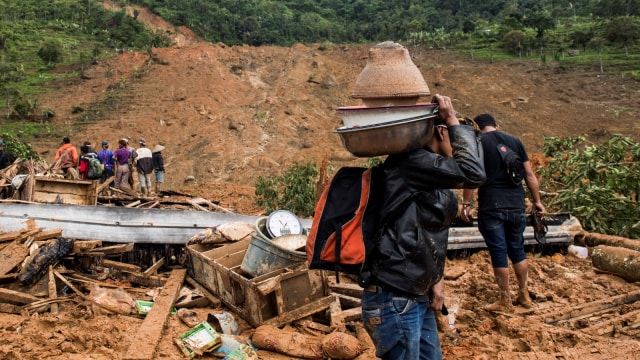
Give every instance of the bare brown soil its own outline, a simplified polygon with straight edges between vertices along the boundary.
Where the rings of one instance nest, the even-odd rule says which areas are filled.
[[[342,125],[335,108],[360,103],[349,96],[357,76],[366,64],[369,45],[329,45],[326,50],[300,44],[290,47],[232,47],[200,41],[186,28],[177,29],[141,9],[140,19],[156,27],[176,33],[176,47],[153,49],[152,62],[148,53],[128,52],[101,60],[85,72],[86,78],[60,83],[39,101],[56,112],[55,125],[67,131],[76,146],[87,140],[98,146],[103,139],[115,144],[120,137],[136,141],[143,136],[149,145],[165,144],[166,176],[165,188],[195,194],[247,214],[261,213],[253,201],[256,178],[278,174],[295,162],[320,164],[325,158],[333,168],[364,163],[365,159],[354,158],[344,149],[334,129]],[[531,312],[517,307],[513,314],[491,314],[482,309],[498,297],[487,252],[483,251],[465,259],[451,260],[447,265],[446,295],[449,309],[458,309],[454,330],[441,334],[446,359],[624,359],[640,357],[638,333],[610,332],[594,333],[593,324],[636,312],[628,322],[638,324],[639,303],[620,307],[615,312],[547,325],[544,314],[567,312],[578,305],[639,290],[638,286],[610,275],[596,273],[589,261],[571,257],[530,255],[531,291],[537,304]],[[640,130],[636,118],[640,100],[640,84],[626,77],[589,68],[562,71],[552,62],[543,67],[536,61],[489,62],[464,58],[451,52],[418,48],[408,49],[433,92],[452,97],[456,110],[469,117],[486,112],[493,114],[504,130],[521,138],[532,155],[541,151],[544,137],[585,135],[595,143],[616,132],[640,141]],[[143,320],[137,317],[117,315],[91,317],[83,304],[65,303],[59,316],[44,314],[27,317],[0,313],[0,357],[16,359],[122,359]],[[116,102],[102,107],[106,119],[77,128],[78,114],[71,113],[74,106],[88,107],[111,93],[125,94]],[[156,359],[183,359],[172,340],[189,328],[172,316],[160,342]],[[60,139],[45,139],[32,145],[51,161]],[[279,356],[262,352],[262,358],[275,359]],[[186,181],[192,175],[196,182]]]

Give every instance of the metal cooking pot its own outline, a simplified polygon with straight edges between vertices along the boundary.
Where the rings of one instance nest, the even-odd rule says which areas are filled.
[[[371,125],[358,127],[342,127],[335,130],[341,137],[345,148],[353,155],[359,157],[368,157],[392,154],[415,150],[424,146],[426,142],[433,134],[433,127],[438,114],[427,114],[429,115],[415,117]]]

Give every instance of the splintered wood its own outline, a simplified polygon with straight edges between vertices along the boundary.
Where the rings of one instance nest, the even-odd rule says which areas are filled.
[[[186,269],[178,269],[172,271],[170,276],[150,311],[142,323],[138,332],[129,349],[122,359],[153,359],[154,354],[163,332],[167,319],[176,300],[186,275]]]

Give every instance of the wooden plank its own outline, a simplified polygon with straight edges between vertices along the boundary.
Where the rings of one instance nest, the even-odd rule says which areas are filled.
[[[89,184],[61,183],[53,183],[45,182],[41,179],[37,179],[36,185],[34,189],[34,193],[49,193],[54,194],[58,193],[60,194],[67,195],[86,196]]]
[[[205,297],[209,299],[212,304],[213,308],[219,308],[221,305],[221,301],[214,295],[210,292],[203,286],[195,280],[189,276],[187,276],[186,279],[187,283],[193,287],[201,292]]]
[[[104,189],[108,188],[110,183],[115,180],[115,176],[111,176],[113,177],[107,178],[105,182],[96,187],[96,193],[101,193]]]
[[[58,228],[57,229],[53,229],[39,232],[39,233],[34,235],[34,241],[42,241],[62,236],[62,229]]]
[[[42,230],[42,228],[39,228],[35,229],[31,229],[21,234],[16,240],[19,243],[25,243],[25,239],[27,239],[30,237],[32,237],[32,239],[30,240],[34,241],[35,237],[35,235],[41,232]]]
[[[134,243],[129,243],[127,244],[121,244],[104,247],[96,248],[91,249],[86,251],[87,253],[94,252],[98,252],[109,255],[126,253],[134,250]]]
[[[102,247],[102,240],[75,240],[73,246],[71,253],[79,253],[92,249],[94,249],[98,247]]]
[[[155,274],[160,267],[165,264],[165,259],[163,256],[160,260],[155,263],[150,267],[146,270],[144,271],[143,276],[144,278],[148,278],[152,275]]]
[[[363,289],[360,285],[351,283],[338,283],[330,281],[328,284],[330,290],[336,293],[338,293],[352,297],[361,298],[363,293]]]
[[[24,229],[16,231],[7,233],[5,233],[0,235],[0,242],[3,242],[12,241],[19,237],[23,232],[26,232],[26,230]]]
[[[584,317],[596,312],[624,304],[631,303],[640,300],[640,291],[635,291],[630,293],[617,296],[596,301],[580,305],[570,310],[564,309],[552,314],[544,315],[544,322],[548,324],[553,324],[561,320],[574,319],[580,317]]]
[[[53,203],[57,203],[58,201],[63,204],[78,205],[89,205],[86,200],[85,196],[67,194],[53,193],[47,193],[37,192],[33,194],[33,202]]]
[[[148,278],[143,277],[142,273],[125,273],[124,279],[132,283],[148,287],[163,287],[167,281],[167,278],[162,277],[158,276],[151,276]]]
[[[56,285],[55,276],[53,272],[53,267],[49,265],[49,269],[48,274],[49,275],[48,288],[49,299],[54,300],[58,299],[57,298],[57,292]],[[52,314],[57,315],[58,313],[58,304],[54,302],[54,303],[51,304],[50,309]]]
[[[12,242],[0,251],[0,276],[5,275],[22,262],[28,254],[28,248],[25,246],[16,242]]]
[[[342,307],[347,308],[361,307],[361,298],[352,297],[350,296],[338,293],[330,293],[335,296],[339,299],[342,306]]]
[[[335,302],[335,296],[327,296],[314,302],[307,304],[278,316],[267,320],[262,323],[265,325],[269,325],[280,326],[294,321],[311,315],[327,309],[331,303]]]
[[[106,267],[137,273],[141,273],[141,267],[136,265],[125,263],[105,259],[102,260],[102,265]],[[91,254],[88,251],[87,254]]]
[[[156,299],[152,308],[146,316],[128,350],[122,359],[135,360],[152,360],[157,347],[162,335],[167,319],[178,296],[183,282],[186,276],[186,269],[176,269],[172,271],[170,276],[162,290]],[[140,345],[145,343],[145,347]]]
[[[0,302],[23,305],[21,304],[29,304],[40,299],[35,296],[17,291],[7,289],[3,288],[0,288]]]
[[[124,207],[129,208],[135,207],[136,206],[140,204],[142,202],[139,200],[135,200],[137,201],[134,201],[128,204],[124,205]]]

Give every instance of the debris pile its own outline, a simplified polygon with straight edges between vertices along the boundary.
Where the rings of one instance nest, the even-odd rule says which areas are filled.
[[[13,164],[4,169],[0,170],[0,202],[29,202],[63,204],[90,205],[119,206],[130,208],[152,208],[186,210],[195,210],[208,212],[235,213],[235,210],[222,207],[217,202],[174,190],[162,190],[152,195],[142,194],[130,188],[117,189],[111,186],[114,177],[104,180],[84,180],[65,177],[56,167],[57,163],[49,164],[45,161],[37,161],[18,158]]]
[[[173,316],[189,328],[173,339],[175,345],[187,359],[207,353],[230,359],[258,359],[258,353],[273,352],[304,359],[361,359],[372,358],[373,345],[359,322],[360,315],[357,284],[336,284],[321,271],[308,271],[301,262],[254,277],[241,272],[239,265],[252,236],[256,235],[255,224],[230,223],[195,233],[185,244],[186,251],[176,257],[173,249],[162,253],[152,250],[153,257],[136,255],[146,244],[108,244],[98,240],[77,240],[66,238],[60,229],[46,230],[37,227],[35,221],[27,219],[25,229],[0,235],[0,312],[30,317],[46,313],[58,314],[62,303],[72,303],[83,308],[94,318],[101,316],[120,316],[140,318],[142,322],[125,358],[153,358],[163,328]],[[137,344],[142,342],[152,345],[141,349]]]

